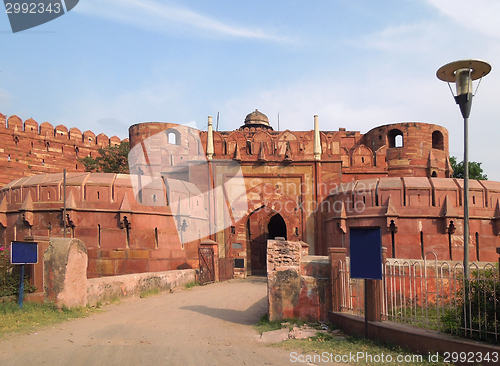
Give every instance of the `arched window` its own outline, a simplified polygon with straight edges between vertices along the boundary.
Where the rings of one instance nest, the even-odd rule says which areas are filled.
[[[167,140],[169,144],[178,145],[182,144],[181,143],[181,138],[180,134],[177,130],[173,129],[169,129],[165,131],[165,132],[167,136]]]
[[[402,131],[398,129],[394,129],[388,132],[388,142],[389,148],[397,148],[402,147],[404,146],[404,142],[403,135]]]
[[[444,140],[443,135],[439,130],[438,132],[437,130],[432,133],[432,148],[435,149],[444,150]]]

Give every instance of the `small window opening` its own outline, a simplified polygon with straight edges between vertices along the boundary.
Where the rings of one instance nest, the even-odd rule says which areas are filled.
[[[8,162],[12,161],[11,160],[11,157],[9,153],[8,158]]]
[[[452,242],[452,233],[448,231],[448,240],[449,250],[449,254],[450,260],[453,260]]]
[[[479,237],[479,233],[477,232],[475,233],[476,245],[476,260],[479,261],[480,261],[480,254]]]
[[[42,166],[46,165],[45,164],[44,159],[42,159]]]
[[[444,141],[443,134],[439,131],[434,131],[432,134],[432,148],[435,149],[444,150]]]
[[[155,248],[158,249],[158,228],[155,228]]]
[[[101,245],[101,227],[99,223],[98,225],[98,246],[100,249]]]
[[[176,135],[172,132],[167,134],[168,142],[169,144],[173,144],[175,145],[177,144],[177,140]]]
[[[402,147],[404,146],[404,142],[403,135],[402,131],[398,129],[394,129],[388,132],[388,142],[389,148],[397,148]]]
[[[154,203],[156,203],[157,199],[157,197],[154,193],[152,197]]]
[[[363,164],[365,162],[365,158],[363,157],[361,159]]]
[[[425,259],[424,242],[424,235],[422,230],[420,233],[421,255],[422,259]]]
[[[126,247],[129,248],[130,248],[130,224],[129,226],[128,221],[126,221]]]
[[[391,236],[392,252],[392,258],[396,258],[395,253],[395,230],[391,230]],[[395,224],[394,223],[393,219],[392,221],[391,219],[391,225]]]
[[[474,205],[476,204],[475,196],[472,196],[472,200]]]
[[[100,193],[101,192],[97,191],[97,198],[99,201],[100,197]]]

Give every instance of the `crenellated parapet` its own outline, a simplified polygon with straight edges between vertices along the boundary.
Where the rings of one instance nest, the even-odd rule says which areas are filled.
[[[439,258],[457,260],[463,259],[463,222],[464,218],[463,197],[463,180],[450,178],[404,177],[389,177],[376,179],[360,180],[342,184],[331,190],[330,194],[322,204],[321,209],[328,234],[333,238],[336,247],[348,242],[346,227],[382,227],[383,245],[390,249],[389,256],[404,258],[420,258],[422,252],[435,251]],[[475,260],[490,261],[496,256],[496,248],[500,243],[500,237],[496,231],[500,201],[500,182],[470,180],[470,214],[471,250],[470,257]]]
[[[174,189],[184,195],[189,187],[164,183],[161,179],[156,187],[143,187],[140,193],[140,204],[131,180],[137,178],[127,174],[67,172],[66,183],[66,213],[64,217],[64,182],[62,173],[37,175],[14,180],[0,189],[0,246],[6,246],[10,241],[23,239],[27,237],[63,237],[66,229],[66,238],[78,238],[84,242],[89,252],[88,276],[92,277],[152,271],[162,271],[197,266],[197,252],[198,240],[181,243],[177,231],[176,213],[180,209],[177,203],[171,207],[167,205],[164,198]],[[189,229],[195,231],[204,224],[200,214],[204,212],[204,202],[199,202],[192,196],[187,207],[182,207],[183,217],[193,216]]]
[[[121,144],[122,140],[116,136],[110,138],[104,134],[95,135],[92,131],[86,131],[82,133],[79,129],[74,127],[69,129],[63,125],[54,126],[48,122],[39,123],[31,118],[23,122],[17,115],[7,117],[0,113],[0,138],[2,142],[0,149],[0,187],[14,179],[37,174],[61,172],[64,168],[70,172],[84,172],[84,166],[77,160],[89,156],[97,156],[99,148]]]

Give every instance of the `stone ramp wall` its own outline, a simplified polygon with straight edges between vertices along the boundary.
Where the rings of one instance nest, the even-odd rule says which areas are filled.
[[[94,306],[99,302],[105,302],[110,301],[116,298],[139,296],[141,292],[149,290],[158,289],[161,291],[167,291],[179,287],[196,280],[196,270],[191,269],[185,270],[177,270],[161,272],[153,272],[132,274],[116,276],[87,279],[87,301],[89,305]]]

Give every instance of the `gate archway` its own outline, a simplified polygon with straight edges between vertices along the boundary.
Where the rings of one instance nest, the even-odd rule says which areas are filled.
[[[282,216],[278,213],[277,213],[273,216],[272,216],[267,226],[267,233],[268,231],[267,239],[273,239],[277,237],[281,237],[285,238],[286,241],[287,237],[287,231],[286,224]]]

